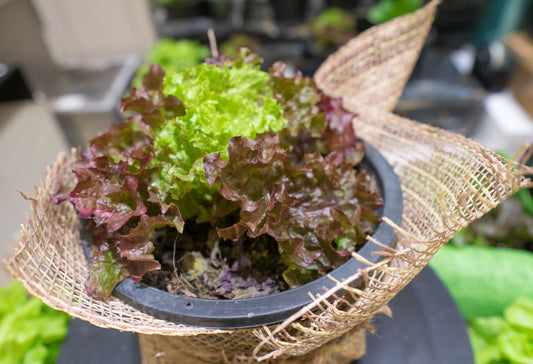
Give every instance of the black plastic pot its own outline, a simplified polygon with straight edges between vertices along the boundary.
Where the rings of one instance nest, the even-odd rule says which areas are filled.
[[[229,300],[216,300],[192,298],[177,295],[140,283],[136,283],[128,278],[115,287],[114,295],[134,307],[155,317],[169,321],[189,325],[210,328],[238,328],[251,327],[272,324],[281,322],[304,306],[311,302],[310,293],[315,296],[324,293],[324,287],[332,288],[335,284],[329,277],[324,276],[305,285],[275,294],[263,297]],[[387,217],[396,223],[400,223],[403,207],[401,190],[399,181],[392,168],[379,152],[374,148],[367,144],[366,156],[362,163],[364,169],[376,177],[379,191],[385,202],[381,215]],[[338,280],[342,280],[351,276],[365,266],[354,258],[350,258],[347,262],[331,272],[331,276]],[[395,242],[395,232],[390,226],[382,222],[378,226],[373,234],[374,238],[386,245],[393,246]],[[384,250],[374,244],[367,242],[357,253],[372,263],[378,262],[382,258],[372,253]],[[353,287],[363,283],[361,279],[354,282]]]

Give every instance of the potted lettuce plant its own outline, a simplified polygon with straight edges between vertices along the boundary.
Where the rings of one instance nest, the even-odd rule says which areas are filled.
[[[157,317],[186,324],[208,327],[245,327],[279,322],[311,301],[309,294],[317,294],[334,285],[333,279],[341,280],[354,274],[361,265],[351,254],[356,251],[371,262],[377,261],[380,248],[365,241],[370,233],[383,244],[394,244],[394,230],[379,220],[382,215],[398,223],[402,212],[400,185],[391,168],[377,151],[356,136],[351,122],[354,115],[343,109],[341,99],[328,97],[317,88],[313,80],[298,73],[292,77],[286,76],[284,63],[275,63],[268,72],[260,71],[260,58],[244,49],[233,60],[223,56],[214,57],[197,66],[166,74],[155,64],[144,76],[142,87],[132,89],[121,105],[129,119],[92,140],[75,170],[77,184],[73,190],[64,187],[54,198],[58,203],[70,199],[82,219],[82,239],[90,245],[90,274],[86,287],[91,296],[104,300],[114,293],[133,306]]]

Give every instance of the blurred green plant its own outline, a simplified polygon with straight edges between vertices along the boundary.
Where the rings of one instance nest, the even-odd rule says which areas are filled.
[[[517,298],[521,296],[528,296],[533,297],[533,287],[530,283],[533,279],[533,253],[525,250],[467,245],[459,247],[446,245],[431,260],[430,265],[443,281],[454,299],[463,317],[468,321],[478,317],[501,316],[506,308]]]
[[[314,19],[311,25],[312,33],[315,44],[319,47],[338,47],[354,36],[355,32],[356,21],[355,17],[349,12],[340,8],[332,7],[325,10]]]
[[[533,298],[527,297],[519,297],[513,304],[506,308],[503,317],[498,316],[488,317],[481,317],[473,319],[470,324],[469,333],[473,349],[476,364],[529,364],[533,363]]]
[[[133,86],[139,88],[142,83],[142,77],[149,69],[150,65],[157,64],[167,73],[173,73],[178,72],[186,68],[196,66],[210,56],[210,51],[208,46],[204,45],[197,41],[188,39],[172,40],[174,39],[160,39],[152,48],[148,55],[145,63],[139,67],[132,82]]]
[[[370,8],[367,13],[367,20],[374,24],[379,24],[384,23],[395,18],[415,11],[420,8],[423,4],[424,0],[381,0],[380,2]]]
[[[225,55],[230,58],[235,58],[238,54],[240,49],[244,47],[249,49],[254,53],[258,51],[261,45],[260,39],[246,34],[240,33],[233,33],[226,41],[221,44],[220,49],[221,53]]]
[[[0,364],[51,364],[55,363],[62,342],[67,332],[70,316],[62,312],[54,310],[47,306],[40,299],[28,295],[20,282],[13,280],[8,287],[0,287]]]

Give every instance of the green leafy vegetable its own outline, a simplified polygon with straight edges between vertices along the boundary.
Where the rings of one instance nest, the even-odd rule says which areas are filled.
[[[505,311],[504,316],[508,323],[525,332],[529,332],[531,334],[531,338],[533,338],[533,298],[524,297],[520,297]]]
[[[231,58],[235,58],[238,54],[240,49],[244,47],[251,50],[252,52],[256,52],[260,48],[261,44],[260,40],[258,38],[242,33],[232,33],[227,41],[223,42],[220,46],[220,51],[226,56]]]
[[[520,297],[511,305],[505,310],[504,317],[480,317],[473,320],[470,324],[469,329],[469,333],[473,348],[476,364],[529,364],[533,363],[533,299],[529,297]]]
[[[26,291],[18,281],[14,280],[6,287],[0,287],[0,335],[0,364],[25,363],[30,364],[51,364],[55,363],[62,341],[67,332],[70,317],[65,313],[51,309],[35,297],[30,297]]]
[[[155,44],[148,54],[145,64],[141,65],[138,69],[132,83],[134,87],[142,87],[142,76],[149,71],[149,65],[156,64],[160,66],[165,72],[170,73],[177,72],[185,68],[192,67],[197,65],[209,57],[210,52],[208,47],[195,40],[185,39],[176,40],[172,39],[160,39]],[[165,0],[169,2],[176,0]]]
[[[156,132],[154,139],[155,158],[151,165],[159,170],[159,175],[152,180],[151,190],[161,193],[160,200],[165,200],[169,197],[174,200],[181,200],[193,188],[197,190],[196,198],[201,198],[200,189],[207,204],[211,201],[212,192],[208,189],[203,170],[203,158],[212,153],[222,153],[223,159],[227,154],[227,146],[230,138],[236,135],[254,139],[256,134],[271,130],[277,131],[285,127],[286,122],[282,115],[282,110],[273,97],[268,75],[260,70],[258,65],[252,62],[243,61],[234,63],[230,68],[226,63],[220,66],[204,64],[168,76],[165,80],[163,94],[175,96],[183,102],[187,110],[184,116],[166,120]],[[189,217],[194,214],[184,210],[184,216]],[[243,54],[241,60],[247,55]]]
[[[349,12],[337,7],[330,7],[325,10],[316,17],[312,23],[312,32],[315,42],[318,47],[338,47],[347,41],[355,35],[356,17]]]
[[[94,297],[106,299],[120,280],[129,277],[138,282],[147,272],[160,269],[162,264],[154,258],[154,237],[160,228],[171,227],[182,233],[186,221],[206,222],[224,239],[238,240],[244,236],[276,244],[287,267],[283,277],[292,286],[300,285],[338,266],[365,241],[365,236],[379,220],[375,212],[383,203],[378,195],[367,191],[367,175],[354,169],[364,155],[364,144],[355,135],[352,124],[353,115],[342,108],[342,99],[328,97],[318,90],[314,82],[298,73],[293,77],[286,77],[283,63],[277,63],[266,73],[259,69],[260,58],[243,49],[234,60],[222,56],[197,66],[165,74],[160,66],[153,66],[143,77],[142,87],[132,89],[122,103],[122,111],[134,112],[127,122],[113,126],[109,131],[92,140],[75,173],[79,181],[69,196],[82,217],[87,220],[85,229],[91,232],[93,244],[87,290]],[[239,253],[239,264],[229,267],[218,287],[226,297],[232,297],[231,287],[238,287],[236,274],[249,269],[248,259]],[[249,284],[265,294],[275,291],[274,281],[245,280],[241,284]],[[66,194],[58,193],[53,200],[60,201]],[[217,235],[208,243],[214,246]]]

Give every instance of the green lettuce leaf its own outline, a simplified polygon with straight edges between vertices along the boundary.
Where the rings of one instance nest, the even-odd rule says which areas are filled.
[[[0,287],[0,333],[0,364],[24,363],[39,364],[51,364],[55,363],[61,343],[67,332],[70,318],[67,314],[50,308],[37,298],[30,296],[18,281],[12,280],[9,286]]]
[[[165,76],[163,93],[180,99],[186,107],[185,115],[174,118],[167,118],[154,133],[154,159],[151,166],[159,172],[152,180],[150,188],[163,201],[179,201],[185,198],[190,191],[194,190],[194,200],[196,204],[209,205],[213,198],[213,190],[208,187],[203,168],[203,158],[212,153],[221,153],[224,159],[227,155],[227,145],[232,136],[242,136],[253,139],[256,134],[271,130],[277,131],[285,127],[286,121],[283,117],[281,108],[273,97],[268,74],[261,71],[253,58],[247,60],[247,54],[243,54],[230,65],[226,62],[220,65],[204,64]],[[184,219],[199,214],[194,204],[181,205]]]
[[[502,331],[497,340],[497,343],[501,351],[502,355],[506,362],[513,364],[533,364],[533,337],[529,333],[509,327],[507,327]]]
[[[476,320],[475,324],[468,327],[468,332],[475,360],[475,363],[479,364],[498,363],[505,363],[500,349],[496,343],[497,341],[498,334],[503,327],[505,327],[505,322],[499,317],[494,317],[489,319],[484,318],[480,318],[480,320]],[[489,328],[487,332],[484,332],[485,328]],[[495,334],[490,334],[490,332],[495,332]]]
[[[533,364],[533,325],[533,298],[523,296],[516,299],[511,305],[506,308],[503,318],[498,316],[490,317],[479,317],[472,320],[469,324],[469,333],[476,363],[481,364]]]
[[[195,66],[200,63],[210,55],[209,47],[202,44],[195,40],[185,39],[176,40],[167,38],[158,40],[151,49],[147,57],[146,63],[140,66],[132,82],[133,86],[138,87],[142,86],[142,77],[149,69],[149,65],[153,64],[157,64],[166,72],[177,72],[185,68]]]
[[[520,297],[515,300],[513,304],[505,310],[504,315],[505,319],[512,325],[526,332],[529,332],[533,339],[533,299],[528,297]]]

